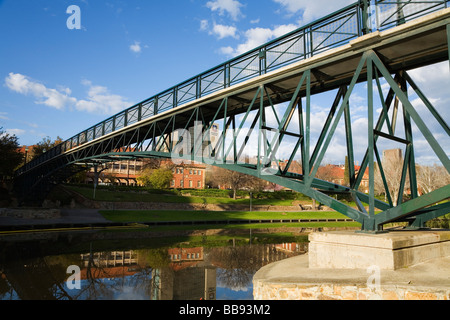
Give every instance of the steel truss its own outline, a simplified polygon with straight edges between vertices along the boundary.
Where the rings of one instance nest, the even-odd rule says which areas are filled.
[[[304,194],[360,223],[364,232],[379,232],[389,222],[408,221],[410,228],[423,228],[425,222],[450,212],[450,184],[423,196],[418,189],[414,143],[417,134],[412,125],[413,122],[449,174],[450,161],[444,149],[414,107],[408,95],[408,89],[416,94],[447,137],[450,133],[448,125],[410,76],[406,70],[447,59],[450,54],[450,22],[445,25],[448,49],[429,49],[421,56],[409,61],[387,59],[375,49],[357,49],[359,54],[342,52],[342,60],[332,57],[329,61],[306,64],[285,77],[263,78],[267,73],[300,59],[306,59],[326,50],[325,46],[336,46],[370,31],[367,16],[370,1],[361,1],[304,28],[254,50],[122,112],[78,134],[17,171],[15,186],[21,200],[43,199],[52,186],[87,168],[103,166],[110,162],[139,158],[168,158],[178,161],[196,161],[252,175]],[[437,6],[447,6],[447,1],[425,1],[374,1],[380,11],[377,15],[379,29],[387,28],[392,24],[400,24],[418,14],[423,14]],[[317,178],[318,171],[331,147],[336,132],[342,128],[346,131],[347,185],[340,185]],[[359,83],[367,84],[367,142],[359,171],[354,170],[356,162],[350,98]],[[405,152],[401,165],[400,187],[393,200],[393,191],[389,187],[383,162],[380,156],[380,138],[403,145]],[[318,93],[335,90],[336,94],[317,140],[313,141],[311,128],[312,120],[311,99]],[[375,198],[375,175],[380,175],[386,194],[386,202]],[[278,164],[278,151],[289,143],[291,147],[284,166]],[[356,209],[334,198],[335,194],[348,195],[357,205]],[[340,77],[334,78],[323,71],[338,62]],[[210,140],[210,133],[216,123],[223,127],[214,144]],[[361,184],[366,170],[369,176],[369,193],[363,193]],[[256,162],[246,159],[248,148],[256,149]],[[293,173],[291,169],[294,160],[301,162],[301,173]],[[353,30],[355,25],[362,29],[362,34],[343,32],[343,27]],[[378,99],[382,111],[376,120],[374,109]],[[423,6],[423,10],[408,11],[412,5]],[[402,121],[404,136],[400,136],[398,125]],[[328,31],[337,22],[337,30]],[[409,190],[409,198],[404,197],[405,190]],[[382,91],[387,85],[389,89],[385,95]],[[252,85],[239,87],[246,81]],[[208,100],[207,94],[215,95]]]
[[[425,222],[450,212],[450,202],[444,202],[450,196],[450,184],[423,196],[418,194],[414,150],[414,142],[411,121],[414,122],[447,171],[450,172],[450,161],[445,152],[414,108],[407,94],[407,86],[411,87],[445,132],[450,136],[449,127],[407,72],[401,71],[392,75],[375,51],[369,50],[363,54],[352,79],[348,84],[340,85],[320,135],[314,146],[311,141],[311,76],[316,70],[309,69],[302,71],[295,91],[289,94],[284,112],[277,111],[274,101],[280,93],[275,90],[271,84],[261,84],[253,90],[252,100],[242,101],[244,112],[230,109],[230,99],[237,99],[232,96],[225,96],[213,113],[205,114],[205,107],[198,106],[187,111],[156,120],[143,127],[137,127],[68,154],[40,168],[40,174],[36,174],[26,182],[35,185],[61,180],[88,166],[129,159],[150,157],[169,158],[181,161],[196,161],[255,176],[304,194],[362,224],[362,231],[375,232],[382,230],[384,224],[397,221],[409,221],[410,227],[423,228]],[[346,136],[349,186],[343,186],[316,178],[317,172],[343,117]],[[356,84],[363,80],[367,83],[368,118],[367,131],[368,135],[367,148],[359,172],[354,171],[355,158],[353,141],[350,100]],[[405,145],[405,150],[397,205],[392,201],[377,143],[379,138],[388,139]],[[272,164],[278,161],[277,152],[287,138],[296,140],[284,168],[273,168]],[[374,178],[378,170],[382,178],[387,197],[387,203],[375,198]],[[257,136],[257,151],[256,164],[243,160],[244,151],[252,141],[252,136]],[[208,135],[213,123],[222,123],[223,129],[216,144],[212,146]],[[405,137],[397,136],[395,130],[400,102],[403,107],[403,118]],[[353,198],[359,208],[353,208],[334,198],[332,194],[346,194]],[[383,109],[376,123],[374,117],[374,91],[378,92]],[[366,168],[369,174],[369,194],[359,191]],[[301,160],[303,173],[290,173],[290,167],[295,158]],[[268,126],[267,114],[270,110],[273,114],[276,126]],[[389,85],[389,92],[384,96],[381,84],[383,80]],[[405,188],[410,190],[410,200],[403,198]],[[294,131],[291,127],[295,116],[298,120],[298,126]]]

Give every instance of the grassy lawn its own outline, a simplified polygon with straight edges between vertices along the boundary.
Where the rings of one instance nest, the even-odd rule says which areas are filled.
[[[344,219],[348,217],[336,212],[267,212],[227,211],[182,211],[178,210],[168,211],[154,211],[146,210],[142,211],[128,210],[116,211],[118,210],[105,210],[100,212],[105,218],[114,222],[150,222],[173,221],[195,221],[240,220],[248,220],[271,219],[275,220],[300,219]]]
[[[100,213],[107,219],[114,222],[125,223],[163,222],[182,221],[211,221],[211,224],[156,226],[151,227],[152,230],[163,230],[210,229],[219,228],[219,229],[242,228],[248,229],[255,228],[268,228],[291,227],[307,228],[330,227],[360,227],[358,222],[328,222],[274,223],[236,224],[219,224],[214,225],[214,221],[243,220],[278,220],[301,219],[346,219],[346,216],[337,212],[314,211],[284,212],[246,211],[193,211],[171,210],[104,210]],[[95,201],[122,202],[147,202],[170,203],[234,204],[249,205],[250,199],[234,199],[225,197],[203,196],[197,194],[190,196],[186,195],[145,192],[108,190],[100,188],[96,190]],[[291,206],[295,200],[289,199],[252,199],[252,205],[264,205]],[[70,186],[68,187],[89,199],[93,199],[93,187]]]
[[[99,212],[106,218],[114,222],[133,223],[155,222],[162,221],[193,221],[195,223],[187,225],[153,226],[146,229],[150,231],[162,232],[167,231],[194,230],[223,229],[266,229],[292,227],[293,228],[320,228],[324,227],[337,228],[354,227],[359,228],[362,224],[355,222],[284,222],[241,224],[214,224],[214,221],[222,220],[238,220],[243,219],[247,220],[268,219],[278,220],[295,219],[344,219],[347,217],[337,212],[235,212],[176,211],[175,211],[103,211]],[[195,224],[196,221],[211,221],[211,224]]]
[[[165,194],[159,194],[143,192],[128,192],[112,191],[101,189],[97,189],[95,199],[96,201],[119,202],[148,202],[171,203],[190,203],[213,204],[225,204],[246,205],[250,205],[250,199],[236,199],[220,197],[185,196]],[[252,205],[266,205],[291,206],[294,200],[286,199],[252,199]],[[72,190],[80,194],[89,199],[93,200],[93,188],[80,187],[76,186],[67,186]]]

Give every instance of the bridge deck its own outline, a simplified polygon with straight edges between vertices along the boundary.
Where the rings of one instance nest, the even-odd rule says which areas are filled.
[[[364,230],[376,230],[386,222],[412,218],[414,227],[448,212],[450,203],[432,205],[448,198],[448,185],[424,196],[418,195],[412,130],[410,116],[449,173],[450,159],[416,111],[403,90],[410,84],[445,131],[450,135],[450,130],[446,122],[415,86],[405,71],[448,60],[450,49],[450,7],[415,19],[393,28],[364,35],[353,25],[351,34],[340,30],[350,18],[359,23],[360,6],[352,5],[296,31],[187,81],[124,111],[82,132],[41,156],[16,172],[16,186],[24,197],[30,197],[29,190],[44,193],[53,184],[66,179],[83,168],[74,164],[90,165],[104,161],[115,161],[137,157],[171,157],[174,150],[170,133],[178,129],[190,129],[199,120],[204,130],[214,122],[223,121],[222,134],[219,140],[222,150],[203,158],[196,151],[184,158],[208,163],[211,157],[218,157],[217,166],[258,177],[304,194],[362,223]],[[253,116],[252,131],[258,121],[260,129],[266,129],[265,107],[272,107],[283,102],[290,102],[277,126],[278,134],[269,142],[263,131],[259,131],[257,164],[241,164],[239,158],[248,141],[237,146],[237,137],[233,136],[233,142],[224,150],[229,136],[228,125],[238,134],[245,122],[235,125],[236,115]],[[343,114],[349,163],[349,187],[317,179],[317,172]],[[354,156],[351,125],[351,117],[347,103],[355,83],[367,82],[368,137],[366,154],[357,173],[353,172]],[[400,181],[401,188],[398,192],[399,204],[394,206],[386,181],[376,143],[379,136],[403,143],[406,149]],[[339,89],[334,103],[330,105],[330,113],[313,151],[310,155],[310,129],[311,103],[304,111],[297,105],[301,98],[333,90]],[[297,138],[285,169],[279,169],[275,174],[263,175],[278,149],[277,143],[281,143],[286,134]],[[386,111],[381,114],[378,123],[374,127],[373,78],[385,78],[390,88],[389,94],[385,98],[380,83],[376,81]],[[394,110],[391,121],[396,121],[396,102],[402,103],[405,126],[405,138],[396,137],[386,115],[395,97]],[[375,199],[375,163],[378,163],[389,203]],[[297,45],[301,39],[305,46],[294,52],[297,56],[280,63],[275,61],[284,54],[291,55],[283,45]],[[351,195],[357,204],[358,210],[329,196],[330,192]],[[294,132],[286,132],[296,109],[300,120],[305,113],[305,127],[299,120],[300,128]],[[290,164],[301,152],[302,174],[293,174],[288,171]],[[360,191],[361,180],[367,167],[369,174],[369,194]],[[404,201],[403,196],[408,174],[412,200]],[[280,55],[270,60],[271,67],[262,66],[269,63],[268,57],[275,53]],[[321,44],[329,37],[336,37],[326,46]],[[381,131],[385,123],[389,128],[390,134]],[[215,87],[207,90],[202,86],[207,77],[206,85]],[[317,32],[324,26],[334,30]],[[306,37],[311,41],[308,49],[305,43]],[[383,211],[375,216],[375,209]],[[167,149],[162,150],[162,139]],[[368,212],[363,203],[370,205]],[[229,162],[231,149],[233,161]],[[239,77],[240,72],[248,73]],[[321,33],[324,40],[316,34]]]
[[[148,126],[155,121],[159,121],[164,126],[163,119],[169,119],[172,115],[177,114],[175,129],[183,128],[191,115],[190,110],[200,106],[206,122],[211,120],[225,97],[228,98],[227,115],[239,114],[245,112],[253,98],[258,87],[264,85],[269,88],[268,93],[273,104],[285,102],[289,100],[296,88],[304,71],[312,69],[311,80],[311,94],[317,94],[338,88],[341,84],[348,84],[352,78],[363,53],[368,50],[375,50],[392,73],[401,70],[408,70],[448,60],[448,38],[446,26],[450,24],[450,7],[385,31],[371,33],[356,39],[346,45],[326,51],[318,55],[246,81],[146,119],[77,147],[67,152],[72,152],[124,132],[133,130],[138,127],[142,127],[142,132],[148,131]],[[366,82],[366,72],[363,68],[359,82]],[[306,85],[300,91],[301,96],[306,96]],[[254,109],[260,108],[258,98],[254,104]],[[266,94],[263,105],[270,105]]]

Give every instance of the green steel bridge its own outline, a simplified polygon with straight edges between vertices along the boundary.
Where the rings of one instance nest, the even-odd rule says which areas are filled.
[[[421,196],[418,188],[414,139],[421,134],[445,170],[450,173],[450,160],[441,138],[449,139],[450,131],[447,123],[409,74],[410,70],[450,60],[450,1],[380,0],[360,0],[355,3],[187,80],[115,115],[81,132],[16,171],[15,188],[22,203],[42,199],[53,186],[79,171],[93,166],[97,168],[109,162],[140,158],[170,158],[174,160],[200,162],[255,176],[302,193],[362,224],[362,232],[379,232],[387,222],[408,221],[411,228],[422,228],[425,222],[450,212],[450,184]],[[333,145],[333,137],[338,130],[345,130],[348,185],[340,185],[317,178],[318,170]],[[387,174],[380,156],[381,140],[398,143],[405,152],[397,165],[402,169],[396,202],[389,187]],[[352,131],[352,105],[350,101],[357,85],[362,84],[366,91],[368,122],[364,133]],[[321,125],[317,140],[312,138],[313,108],[312,98],[322,93],[331,93],[327,118]],[[360,170],[355,170],[355,135],[367,134]],[[433,123],[420,115],[408,92],[414,92],[431,116]],[[385,189],[386,201],[375,199],[375,175],[379,175]],[[336,199],[335,194],[344,194],[352,197],[358,207],[351,207]],[[278,150],[289,150],[283,165],[274,168],[273,163],[278,163]],[[301,161],[302,173],[289,171],[294,160]],[[368,175],[368,192],[363,192],[361,184],[366,171]],[[249,147],[255,150],[255,162],[245,156]],[[432,132],[437,126],[443,132],[439,141]],[[211,132],[218,128],[216,140],[211,143]],[[403,196],[408,189],[408,197]]]

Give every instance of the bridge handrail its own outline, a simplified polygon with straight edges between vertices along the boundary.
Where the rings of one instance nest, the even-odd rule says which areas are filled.
[[[448,7],[449,0],[360,0],[333,13],[277,38],[206,71],[137,104],[83,131],[53,148],[39,157],[31,161],[16,171],[16,175],[22,174],[36,166],[79,146],[168,110],[198,99],[241,82],[261,75],[298,61],[304,60],[327,50],[349,42],[353,39],[375,30],[384,30],[428,14]]]

